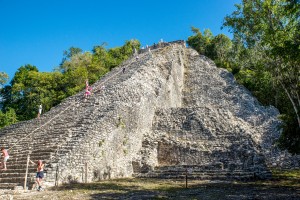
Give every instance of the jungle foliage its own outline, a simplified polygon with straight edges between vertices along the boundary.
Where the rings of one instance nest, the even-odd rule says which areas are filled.
[[[72,47],[64,52],[61,64],[52,71],[54,72],[39,72],[38,67],[28,64],[20,67],[15,74],[9,85],[4,85],[8,78],[7,74],[3,72],[0,73],[0,96],[1,94],[0,128],[14,123],[18,121],[28,120],[37,117],[38,105],[42,104],[44,113],[52,107],[58,104],[65,98],[75,94],[85,87],[85,80],[88,79],[90,84],[92,84],[102,77],[106,73],[128,58],[133,54],[134,49],[140,49],[140,42],[137,40],[131,40],[125,42],[124,46],[107,49],[103,43],[103,45],[95,46],[91,52],[83,52],[80,48]]]
[[[282,134],[278,142],[279,147],[289,150],[292,153],[300,153],[300,3],[296,0],[243,0],[241,4],[236,4],[236,9],[232,14],[225,17],[224,26],[229,28],[234,36],[232,40],[226,36],[221,34],[214,37],[208,29],[201,33],[199,29],[192,27],[194,34],[188,38],[188,44],[202,54],[207,56],[216,62],[217,66],[225,68],[233,73],[238,82],[245,86],[265,105],[273,105],[279,109],[282,122]]]

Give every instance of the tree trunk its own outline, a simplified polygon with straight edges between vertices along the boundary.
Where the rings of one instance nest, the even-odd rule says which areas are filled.
[[[300,119],[299,112],[297,108],[297,106],[289,92],[282,82],[280,80],[280,83],[284,90],[288,96],[293,106],[294,110],[296,114],[297,119],[299,128],[300,128]],[[299,102],[299,99],[298,100]]]

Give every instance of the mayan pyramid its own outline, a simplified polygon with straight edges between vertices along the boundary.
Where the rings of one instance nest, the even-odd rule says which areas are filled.
[[[34,119],[18,123],[0,130],[0,145],[9,149],[10,158],[7,164],[9,169],[0,174],[0,188],[12,188],[24,185],[27,157],[34,161],[39,160],[46,162],[46,172],[45,181],[46,185],[52,185],[64,182],[81,182],[123,177],[133,177],[182,178],[184,171],[188,170],[190,178],[199,179],[240,179],[267,178],[271,176],[267,166],[275,163],[277,158],[272,158],[273,142],[280,135],[276,127],[280,123],[277,119],[278,111],[273,107],[264,107],[252,95],[247,89],[236,83],[232,74],[221,68],[217,68],[211,60],[198,54],[195,50],[185,47],[184,41],[176,41],[171,43],[162,43],[146,50],[141,50],[138,59],[134,56],[117,67],[103,77],[93,85],[93,93],[88,99],[84,98],[83,91],[66,99],[60,104],[41,116],[40,120]],[[35,173],[35,166],[30,165],[27,185],[31,185],[34,181]],[[125,68],[125,74],[121,71]]]

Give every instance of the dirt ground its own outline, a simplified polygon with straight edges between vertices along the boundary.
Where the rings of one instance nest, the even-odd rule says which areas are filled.
[[[252,200],[256,199],[269,200],[300,200],[300,170],[296,171],[290,172],[275,172],[272,180],[247,182],[234,182],[206,181],[194,180],[188,182],[188,188],[185,188],[185,180],[170,180],[148,179],[123,179],[104,181],[93,183],[82,184],[82,183],[63,185],[57,188],[49,188],[41,192],[35,191],[21,192],[12,195],[13,200],[38,200],[42,199],[57,200],[87,200],[110,199],[134,199],[138,200],[143,199],[190,199],[213,200]]]

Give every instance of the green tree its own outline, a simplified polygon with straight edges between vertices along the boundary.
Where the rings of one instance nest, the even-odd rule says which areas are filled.
[[[92,53],[90,52],[84,52],[79,48],[72,47],[63,53],[63,62],[52,72],[39,72],[36,66],[29,65],[21,66],[17,71],[10,84],[0,88],[2,110],[0,113],[0,127],[12,124],[17,121],[27,120],[36,117],[38,109],[38,105],[43,104],[43,111],[47,111],[52,107],[60,103],[63,99],[80,91],[85,87],[85,80],[89,78],[89,84],[93,83],[110,70],[118,65],[125,60],[132,56],[135,47],[138,51],[140,47],[140,42],[137,40],[126,41],[123,46],[110,49],[106,49],[104,44],[100,46],[95,46]],[[8,77],[4,73],[0,73],[0,84],[3,85]]]
[[[9,93],[4,96],[10,97],[4,100],[9,102],[4,103],[5,107],[9,107],[14,109],[17,115],[19,120],[24,120],[29,119],[33,117],[31,113],[33,112],[32,107],[31,105],[34,104],[34,99],[32,99],[36,96],[33,94],[33,89],[30,87],[28,87],[28,83],[30,82],[29,75],[30,72],[38,72],[38,69],[34,66],[31,65],[27,65],[20,67],[13,78],[11,82],[11,90],[6,91]]]
[[[201,32],[200,29],[193,27],[191,29],[194,34],[193,36],[188,37],[187,44],[196,50],[199,54],[206,55],[207,47],[210,43],[213,37],[211,31],[208,29],[204,30],[204,36]]]
[[[91,64],[92,60],[92,55],[89,51],[84,53],[79,53],[74,55],[68,60],[63,63],[60,67],[62,73],[63,73],[65,81],[64,84],[66,88],[71,88],[79,86],[77,85],[82,85],[88,77],[88,70]]]
[[[5,72],[0,72],[0,88],[6,83],[9,77],[8,76]]]
[[[140,47],[140,42],[137,40],[129,40],[131,41],[126,41],[124,45],[123,46],[109,49],[108,52],[109,57],[112,62],[110,64],[112,65],[108,67],[111,69],[117,66],[123,62],[125,60],[126,60],[132,56],[134,52],[134,49],[137,49],[137,51]]]
[[[18,121],[17,118],[16,114],[14,110],[15,109],[9,108],[4,114],[1,110],[0,113],[0,128],[16,123]]]
[[[45,111],[49,110],[53,106],[58,104],[62,99],[66,97],[61,91],[60,88],[62,75],[58,72],[38,72],[38,69],[34,66],[30,65],[26,65],[19,68],[11,82],[11,85],[4,87],[1,93],[3,97],[3,110],[8,110],[11,108],[15,111],[18,120],[27,120],[36,117],[37,112],[39,104],[42,104]]]
[[[212,59],[216,64],[219,67],[225,68],[234,74],[238,72],[240,68],[237,62],[233,62],[233,59],[235,54],[233,51],[233,44],[229,37],[223,34],[220,34],[214,37],[212,33],[209,29],[205,29],[203,35],[198,28],[192,27],[192,31],[195,35],[188,37],[187,41],[188,45],[195,49],[198,53],[206,56]]]
[[[292,120],[294,115],[298,125],[294,127],[292,133],[290,127],[285,126],[283,135],[288,136],[288,142],[292,138],[296,141],[299,141],[300,135],[300,79],[299,81],[300,73],[300,47],[299,37],[300,27],[299,17],[300,15],[300,6],[299,1],[291,0],[243,0],[241,4],[236,5],[237,10],[225,18],[224,26],[228,26],[234,34],[239,36],[247,48],[253,51],[255,48],[255,53],[261,56],[256,56],[251,59],[258,59],[259,64],[257,68],[261,68],[270,75],[270,79],[277,88],[281,87],[285,93],[286,101],[290,102],[290,107],[293,112],[288,112],[289,109],[285,106],[280,110],[285,110],[284,114],[290,116],[282,118],[285,120]],[[293,152],[300,152],[300,142],[293,146]],[[284,122],[285,125],[294,123]]]
[[[93,52],[92,63],[97,66],[100,66],[105,69],[109,69],[110,63],[111,62],[106,47],[105,49],[106,44],[105,43],[103,44],[98,46],[94,46],[93,50],[91,51]]]
[[[217,66],[225,68],[229,70],[230,71],[232,71],[231,68],[229,60],[229,55],[231,51],[232,47],[232,41],[227,36],[223,34],[219,34],[212,39],[206,49],[206,55],[210,58],[214,60],[217,65]]]
[[[69,59],[77,54],[78,54],[82,53],[82,49],[75,47],[70,47],[69,49],[64,51],[63,53],[63,57],[62,61],[60,65],[63,65],[65,61],[68,61]]]

